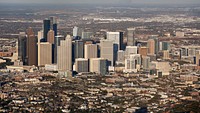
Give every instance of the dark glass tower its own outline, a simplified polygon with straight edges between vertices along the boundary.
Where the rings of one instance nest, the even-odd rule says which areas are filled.
[[[43,21],[43,31],[44,35],[43,33],[44,39],[44,41],[47,42],[47,36],[48,32],[50,29],[50,20],[46,19],[44,20]]]
[[[19,59],[22,63],[23,61],[23,65],[26,65],[25,59],[26,57],[26,44],[27,40],[25,32],[20,32],[18,40],[18,61]]]

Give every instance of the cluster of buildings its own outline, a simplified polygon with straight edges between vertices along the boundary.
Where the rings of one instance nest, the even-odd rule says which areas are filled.
[[[136,39],[135,32],[135,28],[127,28],[127,44],[124,43],[125,38],[123,32],[106,32],[106,37],[100,38],[95,38],[92,32],[85,32],[80,28],[74,26],[73,33],[73,37],[69,35],[65,37],[57,34],[57,21],[56,17],[51,17],[43,21],[43,30],[39,31],[36,36],[32,28],[28,28],[27,32],[20,32],[18,40],[18,59],[15,64],[19,65],[30,66],[37,66],[41,69],[44,69],[50,71],[57,71],[63,73],[66,75],[72,75],[75,73],[96,73],[104,75],[110,72],[114,72],[116,69],[116,67],[121,67],[120,69],[125,73],[135,73],[141,71],[145,72],[150,73],[150,71],[158,70],[165,74],[169,74],[169,63],[162,61],[158,62],[156,60],[161,50],[163,53],[163,59],[169,59],[170,42],[159,42],[157,36],[149,36],[147,42],[141,42]],[[164,63],[166,67],[162,69],[158,69]]]

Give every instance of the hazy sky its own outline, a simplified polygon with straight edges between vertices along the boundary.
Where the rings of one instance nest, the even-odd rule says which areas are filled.
[[[54,4],[61,4],[66,3],[64,4],[73,3],[78,3],[95,4],[122,4],[120,3],[127,4],[131,4],[129,3],[136,4],[200,4],[200,0],[0,0],[0,4],[3,3],[42,3],[42,4],[46,3],[51,4],[49,3]]]

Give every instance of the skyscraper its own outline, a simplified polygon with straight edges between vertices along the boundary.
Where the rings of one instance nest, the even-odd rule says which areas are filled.
[[[72,71],[72,39],[70,35],[67,35],[65,40],[60,40],[60,43],[58,47],[57,48],[57,60],[58,70],[63,71],[68,71],[68,72]]]
[[[79,59],[75,59],[75,71],[79,73],[84,72],[89,72],[89,64],[88,59],[82,58],[77,58]]]
[[[54,32],[53,30],[49,30],[47,36],[47,42],[48,42],[52,44],[54,44],[55,39]]]
[[[18,42],[18,60],[19,60],[24,63],[22,64],[25,65],[26,51],[26,41],[27,43],[26,33],[25,32],[21,32],[19,33]]]
[[[55,60],[52,62],[56,64],[58,59],[57,58],[57,47],[60,46],[60,41],[66,39],[62,36],[55,36],[54,48],[54,52],[53,55],[54,53],[53,59]]]
[[[74,62],[76,58],[84,58],[84,45],[83,41],[77,40],[73,42],[73,60]]]
[[[131,54],[137,54],[138,53],[137,46],[127,46],[125,52],[125,56],[126,58],[130,57]]]
[[[37,40],[34,33],[32,28],[28,28],[27,33],[27,56],[26,54],[27,63],[29,66],[36,65],[37,65]]]
[[[55,16],[51,16],[50,19],[50,30],[51,28],[54,32],[54,36],[57,36],[57,18]]]
[[[135,46],[135,28],[127,28],[127,46]]]
[[[122,50],[123,46],[123,32],[107,32],[107,40],[113,41],[113,44],[117,45],[116,50],[117,48],[116,53],[118,50]]]
[[[148,50],[148,48],[146,47],[139,47],[138,53],[142,55],[143,56],[147,56]]]
[[[42,43],[38,43],[38,66],[45,66],[45,64],[52,64],[52,44],[48,42],[40,42]]]
[[[108,65],[110,66],[114,66],[115,65],[114,56],[114,50],[113,41],[107,40],[101,40],[100,43],[100,47],[101,53],[100,54],[101,58],[107,59],[108,61]]]
[[[84,58],[88,59],[93,58],[97,58],[97,51],[98,53],[97,45],[95,44],[85,44],[84,49]]]
[[[142,63],[143,69],[148,70],[150,69],[150,57],[146,56],[142,57]]]
[[[43,19],[43,30],[44,36],[43,34],[44,38],[45,43],[47,40],[47,36],[48,32],[50,29],[50,20],[49,19],[45,19],[44,21]]]
[[[154,55],[155,53],[155,40],[153,39],[149,39],[147,43],[148,49],[148,54],[150,55]]]
[[[108,69],[107,64],[107,60],[102,58],[91,58],[90,61],[90,72],[94,72],[99,74],[104,75],[107,73]]]

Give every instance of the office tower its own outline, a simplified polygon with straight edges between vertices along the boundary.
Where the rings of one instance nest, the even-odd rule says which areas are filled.
[[[37,65],[37,38],[35,36],[32,28],[28,28],[27,33],[27,54],[26,55],[27,63],[29,66],[36,65]]]
[[[120,63],[124,63],[125,59],[125,51],[121,50],[119,50],[117,54],[117,62]]]
[[[98,74],[105,75],[107,72],[108,71],[107,60],[102,58],[91,58],[90,61],[90,72],[94,72]]]
[[[148,50],[148,48],[146,47],[139,47],[138,54],[142,55],[143,56],[147,56]]]
[[[93,58],[97,58],[97,45],[95,44],[85,44],[84,49],[84,58],[88,59]]]
[[[93,32],[82,32],[82,39],[88,39],[92,38],[93,34]]]
[[[127,46],[125,52],[125,58],[129,57],[131,54],[138,54],[137,46]]]
[[[19,60],[24,63],[23,64],[23,65],[27,64],[25,63],[26,53],[26,48],[27,44],[26,46],[27,40],[25,32],[21,32],[19,33],[18,44],[18,60]]]
[[[57,36],[57,18],[53,16],[51,16],[50,19],[50,30],[51,28],[54,32],[54,36]]]
[[[154,39],[155,43],[155,54],[157,55],[159,52],[159,41],[157,37],[152,38]]]
[[[37,35],[38,39],[38,43],[43,37],[43,31],[41,30],[39,31],[38,32],[38,37]]]
[[[79,73],[84,72],[89,72],[89,64],[88,59],[82,58],[77,58],[79,59],[75,59],[75,71]]]
[[[163,59],[168,60],[166,59],[170,59],[169,55],[169,51],[168,50],[164,50],[163,53]]]
[[[142,65],[144,70],[149,70],[150,68],[150,57],[146,56],[142,57]]]
[[[84,58],[84,42],[79,40],[77,40],[73,42],[73,60],[74,62],[76,58]]]
[[[124,71],[127,72],[137,72],[140,68],[142,63],[141,56],[140,54],[131,54],[130,57],[126,58],[125,61],[125,67]]]
[[[52,64],[52,44],[48,42],[40,42],[42,43],[38,43],[38,66],[45,66],[47,64]]]
[[[154,55],[155,53],[155,40],[153,39],[149,39],[147,43],[148,49],[148,54],[150,55]]]
[[[54,33],[54,31],[53,30],[49,30],[47,36],[47,42],[52,43],[50,44],[54,44],[55,39],[53,38],[55,38]]]
[[[135,28],[127,28],[127,46],[135,46]]]
[[[107,40],[113,41],[113,44],[117,46],[113,49],[116,50],[117,53],[118,50],[122,50],[123,46],[123,32],[107,32]]]
[[[54,62],[52,63],[56,64],[57,62],[57,47],[60,46],[60,42],[61,40],[65,40],[64,36],[58,35],[60,36],[55,36],[54,47],[54,54],[53,52],[54,56],[53,55]]]
[[[76,25],[73,29],[73,37],[81,37],[82,35],[82,29],[77,27]]]
[[[115,64],[114,57],[114,53],[113,42],[109,40],[101,40],[100,43],[100,49],[101,53],[100,54],[101,58],[107,59],[108,61],[108,65],[110,66],[114,66]]]
[[[50,29],[50,20],[46,19],[44,20],[43,21],[43,33],[45,43],[47,40],[47,36],[48,32]]]
[[[71,35],[67,35],[65,39],[66,40],[60,40],[60,43],[57,48],[57,60],[58,70],[62,71],[66,71],[70,72],[72,69],[72,40],[70,36]]]

